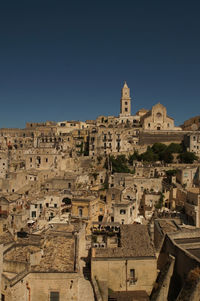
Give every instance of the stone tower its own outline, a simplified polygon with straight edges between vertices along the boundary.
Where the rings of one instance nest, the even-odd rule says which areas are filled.
[[[120,104],[120,117],[124,117],[132,115],[131,114],[131,106],[130,89],[128,87],[126,82],[125,81],[123,88],[122,88]]]

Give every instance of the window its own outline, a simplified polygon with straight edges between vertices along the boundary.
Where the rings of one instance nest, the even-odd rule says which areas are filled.
[[[48,162],[48,158],[46,158],[46,164]]]
[[[115,194],[112,194],[112,200],[116,199],[115,198]]]
[[[59,292],[50,292],[50,301],[59,301]]]
[[[135,269],[130,269],[130,276],[129,283],[130,285],[134,285],[135,284],[137,280],[135,276]]]
[[[41,164],[41,160],[40,156],[37,156],[37,163],[40,164]]]
[[[127,106],[126,108],[125,106],[125,112],[129,111],[128,110]]]
[[[57,208],[57,204],[54,204],[54,208]]]
[[[37,208],[37,204],[35,204],[35,208]]]
[[[126,210],[125,209],[121,209],[120,212],[121,216],[122,215],[126,214]]]
[[[125,105],[128,105],[128,102],[126,100]]]
[[[32,218],[35,218],[36,216],[36,211],[32,211]]]
[[[82,208],[78,208],[79,217],[82,217],[83,213],[83,212]]]

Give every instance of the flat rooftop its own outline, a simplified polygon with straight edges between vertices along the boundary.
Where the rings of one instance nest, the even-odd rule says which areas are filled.
[[[181,231],[174,233],[169,234],[169,237],[173,240],[175,244],[181,248],[195,257],[196,257],[197,260],[200,261],[200,228],[195,228],[197,229],[190,229],[192,230],[187,229],[186,231]]]
[[[189,238],[184,238],[174,239],[174,241],[178,244],[186,244],[199,243],[200,245],[200,237],[191,238],[193,237]]]
[[[161,230],[163,234],[176,232],[181,230],[179,226],[177,225],[176,221],[175,221],[172,219],[157,219],[156,218],[155,223],[157,223],[160,228],[160,230]]]

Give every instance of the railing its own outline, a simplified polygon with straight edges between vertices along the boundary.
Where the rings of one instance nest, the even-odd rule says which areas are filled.
[[[134,277],[135,278],[129,278],[129,279],[128,282],[129,280],[129,285],[134,285],[137,281],[138,279]]]

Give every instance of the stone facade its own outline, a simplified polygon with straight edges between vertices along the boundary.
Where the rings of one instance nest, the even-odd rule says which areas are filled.
[[[193,132],[195,133],[188,134],[184,136],[184,142],[185,146],[187,149],[187,151],[195,153],[199,158],[200,154],[200,132]]]
[[[153,249],[149,246],[147,249],[147,244],[151,244],[146,231],[145,226],[137,225],[120,225],[121,232],[120,236],[120,246],[113,248],[108,246],[102,249],[96,248],[92,248],[92,277],[96,279],[102,289],[106,285],[107,289],[110,289],[114,291],[137,291],[144,290],[150,295],[156,276],[156,261]],[[131,234],[136,238],[133,242],[130,238]],[[145,240],[146,241],[145,246],[141,247]],[[149,273],[146,273],[147,269]]]
[[[158,130],[156,131],[165,130],[172,130],[172,131],[176,129],[174,125],[174,120],[171,118],[167,116],[167,112],[165,107],[161,104],[159,103],[155,105],[154,105],[150,111],[141,117],[141,121],[142,127],[144,130]]]
[[[183,130],[191,131],[195,131],[200,130],[200,116],[196,116],[194,117],[193,117],[185,121],[181,126]]]

